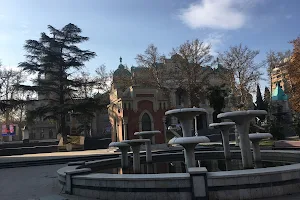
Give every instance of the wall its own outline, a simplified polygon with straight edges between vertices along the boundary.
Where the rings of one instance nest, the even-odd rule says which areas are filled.
[[[155,113],[154,111],[152,102],[147,100],[142,100],[137,103],[138,110],[135,112],[132,110],[123,110],[124,114],[128,119],[128,139],[139,138],[135,136],[134,135],[135,132],[141,131],[140,126],[140,120],[141,114],[145,111],[149,112],[152,116],[153,120],[153,130],[157,130],[161,131],[161,134],[155,136],[155,143],[164,143],[164,139],[163,130],[164,132],[163,118],[165,114],[166,109],[158,109]]]

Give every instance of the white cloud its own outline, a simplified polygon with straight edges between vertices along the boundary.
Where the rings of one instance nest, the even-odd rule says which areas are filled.
[[[206,44],[210,44],[211,46],[211,54],[214,56],[218,55],[217,54],[217,52],[220,46],[223,44],[225,39],[225,35],[223,33],[219,33],[215,32],[216,33],[212,33],[208,34],[207,38],[205,39],[204,40],[204,41]]]
[[[185,24],[194,29],[199,28],[203,28],[222,29],[231,30],[238,29],[244,26],[246,22],[247,18],[247,14],[245,10],[248,6],[252,7],[253,3],[252,1],[251,5],[248,0],[247,1],[225,0],[203,0],[200,2],[191,4],[188,8],[181,10],[179,17]]]
[[[292,15],[290,14],[288,15],[286,15],[285,18],[287,19],[291,19],[292,17]]]

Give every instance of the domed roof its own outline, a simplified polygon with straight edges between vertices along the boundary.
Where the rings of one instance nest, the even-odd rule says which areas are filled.
[[[113,74],[114,78],[116,76],[131,76],[131,75],[130,71],[126,69],[124,65],[122,63],[122,59],[120,56],[120,65],[119,65],[117,70],[115,70],[115,72]]]

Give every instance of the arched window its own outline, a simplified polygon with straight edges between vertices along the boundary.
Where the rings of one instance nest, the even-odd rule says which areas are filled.
[[[142,117],[142,131],[151,131],[151,120],[150,116],[146,113],[144,113]]]

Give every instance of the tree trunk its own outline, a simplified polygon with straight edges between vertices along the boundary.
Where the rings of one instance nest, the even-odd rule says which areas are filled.
[[[65,115],[66,114],[60,114],[60,127],[61,133],[63,140],[63,144],[66,144],[67,142],[67,137],[65,129],[66,128]]]

